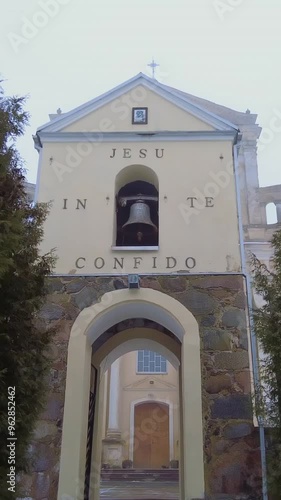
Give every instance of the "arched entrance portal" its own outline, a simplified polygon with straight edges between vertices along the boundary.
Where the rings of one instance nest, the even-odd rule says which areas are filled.
[[[181,499],[204,498],[203,438],[202,427],[201,375],[200,362],[200,342],[197,322],[189,311],[176,300],[158,291],[143,288],[138,290],[119,290],[105,294],[101,302],[83,310],[74,323],[71,333],[69,344],[61,458],[58,500],[83,500],[84,494],[89,398],[90,390],[95,392],[95,407],[92,462],[91,469],[91,500],[97,500],[100,469],[100,450],[98,445],[101,421],[96,410],[101,402],[103,376],[107,363],[115,361],[120,355],[120,350],[132,350],[132,343],[144,340],[157,343],[158,349],[180,363],[180,410],[181,446],[180,465]],[[131,318],[144,318],[158,323],[173,334],[173,338],[161,333],[157,339],[149,332],[134,332],[134,337],[130,336],[129,329],[102,342],[102,337],[107,330],[117,323]],[[96,351],[92,358],[92,346],[96,342]]]

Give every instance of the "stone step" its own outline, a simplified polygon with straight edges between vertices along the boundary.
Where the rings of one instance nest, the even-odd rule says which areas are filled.
[[[102,469],[101,474],[101,480],[104,481],[162,481],[166,481],[179,482],[179,469]]]

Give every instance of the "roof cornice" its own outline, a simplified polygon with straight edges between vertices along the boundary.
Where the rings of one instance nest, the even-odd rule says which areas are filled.
[[[154,131],[142,133],[134,132],[109,132],[105,133],[95,132],[51,132],[43,131],[36,135],[40,135],[40,143],[65,143],[86,142],[90,143],[115,142],[150,142],[191,141],[205,141],[226,140],[236,142],[237,132],[235,131],[228,130],[226,131],[164,131],[155,132]]]

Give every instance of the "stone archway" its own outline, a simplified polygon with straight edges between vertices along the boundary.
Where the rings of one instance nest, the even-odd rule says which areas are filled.
[[[181,303],[161,292],[142,288],[133,292],[128,289],[118,290],[105,294],[101,302],[83,310],[76,320],[72,328],[69,343],[63,429],[58,497],[59,500],[83,500],[84,487],[89,395],[91,383],[91,370],[92,344],[109,328],[117,322],[130,318],[143,317],[159,323],[170,330],[177,337],[181,344],[180,390],[182,404],[181,419],[182,450],[181,459],[181,499],[204,498],[203,434],[202,425],[201,373],[200,362],[200,343],[198,325],[192,314]],[[96,500],[94,492],[92,499]],[[97,389],[97,398],[100,393]]]

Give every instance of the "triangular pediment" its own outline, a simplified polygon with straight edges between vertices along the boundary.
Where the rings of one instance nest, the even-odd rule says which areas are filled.
[[[166,390],[164,391],[171,390],[176,390],[176,386],[173,384],[157,377],[157,376],[152,375],[148,375],[141,378],[141,379],[134,382],[123,387],[123,390],[127,391],[134,390]]]
[[[140,74],[97,98],[67,113],[58,115],[49,122],[38,129],[40,136],[46,133],[58,134],[93,133],[107,134],[108,133],[133,132],[137,134],[148,133],[158,131],[201,132],[206,133],[221,131],[236,132],[238,127],[195,104],[183,94],[168,88],[143,74]],[[147,108],[148,118],[147,124],[137,125],[132,123],[132,107]]]

